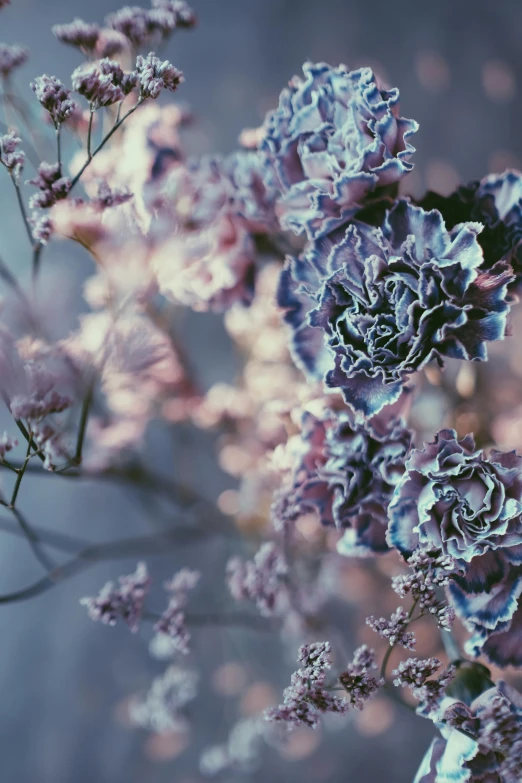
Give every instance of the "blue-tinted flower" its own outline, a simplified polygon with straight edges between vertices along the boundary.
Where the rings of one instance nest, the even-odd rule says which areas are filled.
[[[414,167],[408,161],[415,149],[406,141],[418,128],[416,121],[399,117],[399,91],[381,89],[370,67],[350,72],[342,65],[334,69],[326,64],[304,63],[304,78],[294,77],[281,94],[278,109],[268,115],[265,124],[265,134],[260,147],[267,159],[267,178],[281,190],[280,217],[282,226],[300,233],[305,230],[310,238],[326,234],[349,219],[364,203],[370,193],[396,183]]]
[[[459,188],[456,192],[448,197],[443,197],[433,193],[428,193],[421,203],[426,208],[435,207],[441,211],[448,227],[452,227],[464,221],[479,221],[485,225],[478,239],[484,251],[484,267],[491,266],[500,259],[506,260],[512,265],[518,284],[522,278],[522,174],[515,170],[508,170],[500,175],[490,175],[481,180]]]
[[[389,509],[388,543],[407,556],[419,547],[439,550],[453,557],[460,567],[448,589],[457,612],[473,635],[467,645],[468,652],[477,655],[482,653],[499,665],[522,665],[522,623],[518,622],[522,610],[517,610],[522,589],[522,458],[513,452],[507,453],[492,451],[488,459],[481,450],[476,449],[471,434],[459,441],[454,430],[443,430],[423,450],[413,450],[406,464],[406,471],[397,487]]]
[[[387,508],[396,485],[404,469],[404,462],[411,445],[412,434],[399,419],[362,426],[354,423],[353,416],[346,412],[330,411],[322,418],[305,411],[302,421],[302,432],[290,440],[287,449],[293,462],[290,480],[280,493],[274,506],[274,521],[280,523],[290,521],[310,512],[316,512],[323,525],[334,525],[345,532],[338,545],[339,553],[349,556],[366,556],[386,551]]]
[[[484,361],[487,357],[486,342],[501,339],[506,335],[508,314],[511,300],[506,287],[514,279],[509,265],[502,261],[489,270],[482,269],[483,253],[477,238],[482,225],[474,223],[460,224],[449,233],[438,210],[427,212],[401,199],[387,214],[381,230],[357,221],[312,244],[302,257],[288,260],[280,283],[279,304],[286,309],[286,319],[294,330],[293,351],[302,367],[312,376],[321,377],[326,372],[327,385],[342,389],[346,402],[357,412],[371,417],[400,396],[410,375],[434,358],[442,364],[442,357]]]
[[[501,680],[497,685],[485,691],[468,706],[464,702],[446,700],[446,709],[439,714],[437,723],[443,736],[434,740],[425,757],[413,783],[519,783],[522,778],[522,696],[514,689]]]

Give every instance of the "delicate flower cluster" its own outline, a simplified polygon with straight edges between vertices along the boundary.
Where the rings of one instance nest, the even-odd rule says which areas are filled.
[[[373,615],[366,618],[366,624],[368,625],[383,638],[389,641],[390,646],[400,645],[409,650],[414,650],[416,642],[415,636],[413,633],[406,630],[410,621],[410,617],[403,607],[398,607],[388,621],[383,617],[377,619]]]
[[[17,148],[22,141],[13,130],[0,137],[0,163],[6,168],[17,182],[23,168],[25,160],[25,153]]]
[[[496,781],[503,783],[518,783],[522,777],[522,698],[516,690],[500,680],[495,687],[488,688],[468,705],[460,701],[454,701],[448,704],[438,719],[434,718],[438,724],[443,736],[433,741],[413,783],[437,783],[450,780],[459,783],[471,781]]]
[[[288,260],[281,282],[279,300],[295,333],[293,347],[302,367],[317,378],[325,377],[328,386],[341,389],[346,401],[354,411],[370,417],[399,398],[410,375],[432,360],[442,361],[442,357],[484,361],[487,357],[486,342],[505,338],[511,301],[506,287],[514,278],[508,263],[500,262],[491,269],[483,270],[483,251],[476,239],[482,227],[477,223],[459,224],[449,233],[438,210],[427,212],[401,199],[387,214],[382,228],[377,229],[357,221],[310,246],[301,258]]]
[[[291,685],[284,690],[284,702],[276,708],[270,708],[265,711],[265,718],[270,721],[284,722],[290,730],[303,724],[315,729],[319,724],[321,713],[334,713],[343,714],[347,711],[349,706],[347,700],[332,695],[325,687],[326,676],[331,666],[331,651],[329,642],[320,642],[309,645],[304,645],[300,648],[298,660],[305,665],[293,673],[291,679]]]
[[[518,598],[522,589],[522,458],[514,452],[506,453],[492,451],[488,459],[482,450],[477,450],[471,434],[459,441],[454,430],[441,430],[433,441],[420,450],[413,450],[406,464],[406,471],[397,488],[390,510],[389,543],[408,556],[419,546],[439,550],[457,561],[460,573],[454,575],[448,587],[452,602],[457,612],[474,635],[467,645],[469,651],[476,654],[483,653],[500,665],[522,665],[520,641],[522,612],[518,607]]]
[[[71,91],[65,87],[57,77],[45,75],[36,78],[30,85],[41,105],[49,114],[55,126],[58,126],[69,118],[77,108],[76,103],[71,98]]]
[[[5,79],[7,79],[15,69],[20,67],[25,64],[30,54],[26,48],[16,45],[0,44],[0,76]]]
[[[165,589],[172,594],[168,606],[154,627],[157,632],[168,636],[173,648],[185,654],[189,653],[190,634],[186,625],[184,609],[187,601],[189,591],[194,589],[200,578],[200,572],[191,570],[183,567],[169,582],[165,583]]]
[[[177,28],[192,28],[196,22],[196,16],[185,0],[153,0],[151,9],[147,9],[136,6],[125,6],[118,11],[107,16],[106,21],[109,27],[117,31],[128,39],[134,47],[140,47],[148,44],[155,39],[166,40]]]
[[[448,586],[455,573],[459,570],[458,564],[451,556],[442,554],[439,549],[430,551],[417,548],[408,559],[409,573],[392,577],[392,588],[401,598],[409,594],[423,613],[429,613],[435,616],[439,627],[449,629],[454,619],[455,614],[453,606],[447,604],[439,598],[440,588]]]
[[[441,668],[441,663],[435,656],[427,659],[419,659],[411,658],[401,662],[393,672],[395,686],[410,687],[413,697],[420,702],[420,709],[423,713],[430,714],[438,709],[447,687],[454,677],[456,667],[450,666],[433,679],[429,679]]]
[[[108,106],[121,101],[133,90],[137,82],[136,72],[125,73],[118,62],[105,58],[98,63],[80,66],[72,73],[72,81],[73,89],[88,100],[92,111]]]
[[[149,98],[156,99],[163,89],[174,92],[184,80],[183,74],[168,61],[162,61],[152,52],[145,57],[139,55],[136,62],[136,68],[137,78],[140,89],[140,97],[143,99]]]
[[[135,724],[141,727],[150,729],[158,733],[165,733],[185,728],[186,721],[183,714],[183,708],[195,698],[197,694],[198,676],[195,672],[170,665],[162,675],[154,680],[150,689],[145,698],[141,700],[137,698],[130,704],[130,717]]]
[[[282,194],[279,206],[282,226],[298,233],[305,229],[310,239],[328,233],[352,217],[372,192],[395,184],[414,167],[408,162],[414,150],[407,140],[418,128],[416,121],[401,118],[398,113],[399,91],[381,89],[371,69],[365,68],[349,72],[344,65],[334,69],[325,63],[303,65],[304,79],[295,76],[280,96],[279,108],[267,117],[260,148],[266,156],[268,180],[276,183]]]
[[[327,409],[321,417],[305,411],[301,420],[301,434],[291,438],[283,449],[291,463],[291,475],[278,494],[273,509],[274,524],[279,527],[309,511],[316,511],[322,524],[333,525],[346,532],[338,545],[338,552],[348,556],[363,556],[386,551],[387,508],[396,485],[404,469],[404,462],[411,446],[412,433],[397,419],[359,425],[348,410]]]
[[[371,670],[376,668],[375,657],[374,651],[365,645],[363,645],[355,651],[353,661],[348,665],[346,670],[339,675],[339,681],[348,694],[351,705],[357,709],[362,710],[367,700],[373,696],[375,692],[384,685],[384,679],[378,679],[371,674]]]
[[[76,18],[72,23],[57,25],[53,26],[52,31],[56,38],[63,43],[74,46],[87,53],[92,53],[95,49],[101,32],[100,27],[96,24],[84,22],[82,19]]]
[[[255,602],[262,615],[267,616],[280,613],[286,608],[287,598],[286,580],[287,576],[287,566],[283,555],[275,543],[267,542],[261,546],[255,556],[253,561],[245,561],[237,557],[231,558],[227,565],[227,580],[230,591],[236,600],[250,600]]]
[[[37,176],[27,182],[39,188],[39,192],[32,196],[29,203],[32,209],[41,208],[49,208],[59,201],[67,197],[71,186],[71,178],[62,175],[60,163],[52,164],[43,161],[39,166]]]
[[[131,632],[136,632],[139,628],[145,600],[150,589],[151,581],[145,563],[139,563],[133,574],[119,577],[119,585],[115,586],[113,582],[108,582],[101,590],[97,597],[88,597],[81,599],[80,603],[87,608],[89,616],[93,621],[99,621],[113,627],[120,618],[129,626]]]

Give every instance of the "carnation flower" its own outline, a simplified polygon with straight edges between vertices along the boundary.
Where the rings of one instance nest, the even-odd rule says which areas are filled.
[[[5,79],[8,78],[15,69],[21,67],[28,60],[29,52],[26,48],[16,45],[0,44],[0,76]]]
[[[342,390],[346,402],[357,412],[372,416],[399,397],[410,375],[435,358],[441,364],[443,357],[471,360],[487,360],[486,341],[502,339],[506,334],[511,301],[506,288],[513,278],[509,265],[501,261],[489,270],[482,269],[483,253],[477,239],[482,225],[474,223],[460,224],[449,233],[438,210],[427,212],[401,199],[387,214],[382,229],[375,229],[357,221],[312,245],[301,258],[288,260],[280,284],[279,304],[287,310],[286,319],[294,330],[293,350],[300,364],[310,374],[321,378],[325,372],[327,385]],[[330,354],[325,354],[325,342]]]
[[[406,463],[406,472],[398,484],[389,512],[388,542],[407,556],[418,547],[437,549],[454,558],[460,569],[453,577],[448,589],[458,614],[474,634],[466,648],[473,654],[483,653],[500,665],[522,665],[521,627],[517,600],[522,592],[522,458],[514,452],[506,453],[492,451],[489,458],[476,448],[471,434],[459,441],[454,430],[443,430],[422,450],[414,450]]]
[[[417,123],[398,116],[399,91],[381,89],[370,67],[350,72],[342,65],[334,69],[326,64],[304,63],[304,79],[295,76],[280,96],[279,108],[266,118],[264,136],[260,147],[266,158],[268,179],[283,193],[278,206],[282,226],[300,233],[305,230],[310,239],[326,234],[349,219],[364,203],[371,192],[396,183],[414,167],[408,161],[415,149],[406,141],[417,129]]]
[[[516,690],[500,680],[495,686],[485,691],[468,705],[458,701],[445,700],[445,711],[439,713],[436,722],[443,736],[434,740],[425,757],[415,778],[414,783],[513,783],[518,783],[522,778],[522,697]]]
[[[329,410],[321,418],[305,411],[302,418],[302,433],[293,437],[285,448],[292,466],[290,479],[278,494],[274,508],[274,521],[280,525],[311,511],[316,511],[322,524],[333,525],[346,532],[338,544],[338,552],[350,556],[365,556],[386,551],[387,508],[396,485],[404,469],[404,462],[411,445],[412,435],[397,418],[386,423],[378,422],[364,426],[355,424],[353,416],[348,413]]]
[[[515,170],[508,170],[500,175],[493,174],[461,188],[447,198],[431,192],[420,203],[425,207],[435,207],[441,211],[449,228],[459,223],[470,220],[479,221],[485,225],[478,239],[484,251],[484,266],[491,266],[501,257],[512,265],[518,286],[522,277],[522,174]]]

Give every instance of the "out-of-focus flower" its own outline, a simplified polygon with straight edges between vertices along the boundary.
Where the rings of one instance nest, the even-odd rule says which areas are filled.
[[[225,772],[234,773],[251,773],[256,769],[260,761],[259,756],[261,743],[266,733],[266,724],[258,717],[240,719],[231,730],[226,744],[212,746],[204,750],[200,758],[200,769],[203,775],[213,777]]]
[[[154,680],[150,689],[144,699],[135,698],[130,707],[130,717],[136,725],[147,728],[159,733],[186,728],[186,721],[183,714],[183,708],[197,696],[198,677],[195,672],[175,666],[169,666],[163,674]]]
[[[185,0],[152,0],[151,4],[153,8],[164,12],[173,15],[175,20],[175,27],[186,28],[191,28],[196,24],[197,20],[196,14]]]
[[[0,459],[4,459],[6,454],[18,445],[18,441],[9,436],[5,431],[0,438]]]
[[[129,627],[132,632],[137,632],[139,628],[145,600],[150,589],[151,581],[145,563],[139,563],[134,573],[130,575],[119,577],[119,585],[115,586],[113,582],[108,582],[101,590],[97,597],[88,597],[81,599],[80,603],[87,608],[90,618],[95,621],[100,621],[105,624],[112,626],[116,624],[117,620],[122,619]]]
[[[134,88],[137,82],[136,72],[126,73],[116,61],[105,58],[98,63],[79,66],[72,74],[72,81],[73,89],[88,100],[92,110],[96,110],[102,107],[109,106],[124,99]]]
[[[43,161],[39,166],[37,176],[27,182],[36,186],[40,191],[31,197],[29,203],[32,209],[39,208],[49,208],[59,201],[66,198],[69,192],[71,185],[71,178],[62,176],[61,167],[58,163],[52,164]]]
[[[468,706],[462,702],[446,699],[442,706],[446,709],[434,718],[443,736],[434,740],[426,755],[413,783],[518,783],[522,775],[522,698],[516,690],[501,680],[496,686],[485,691]]]
[[[0,0],[0,10],[4,8],[8,5],[10,4],[10,0]]]
[[[73,22],[59,25],[53,25],[52,31],[56,38],[63,43],[74,46],[87,53],[92,53],[96,47],[100,33],[100,27],[96,24],[88,23],[77,17]]]
[[[29,57],[29,52],[26,48],[16,45],[0,44],[0,76],[5,79],[9,77],[13,71],[26,63]]]
[[[241,223],[230,218],[224,218],[203,229],[173,235],[171,239],[160,246],[153,258],[153,265],[160,290],[165,296],[196,310],[223,310],[238,302],[248,304],[251,300],[254,288],[254,248],[250,236]]]
[[[108,27],[124,35],[133,45],[138,47],[150,41],[151,31],[148,26],[148,13],[147,9],[135,6],[125,6],[114,13],[107,16],[105,21]]]
[[[34,240],[43,245],[47,244],[53,233],[53,224],[48,215],[38,213],[37,211],[34,211],[29,219]]]
[[[413,450],[406,464],[406,471],[398,485],[389,509],[390,521],[388,532],[389,543],[407,556],[418,547],[433,548],[452,556],[460,567],[449,586],[450,596],[458,614],[474,635],[466,647],[473,654],[483,653],[499,665],[522,664],[518,599],[522,591],[522,458],[514,452],[506,453],[492,451],[488,459],[481,450],[477,450],[471,434],[459,441],[454,430],[443,430],[423,450]]]
[[[59,125],[69,118],[76,108],[76,103],[71,98],[71,91],[65,87],[61,81],[54,76],[43,75],[38,77],[31,83],[31,87],[41,105],[49,114],[55,126]]]
[[[316,511],[322,524],[335,526],[346,531],[338,546],[339,553],[351,556],[364,556],[386,551],[387,508],[395,487],[404,469],[404,461],[411,446],[412,434],[400,420],[363,425],[356,424],[352,415],[347,410],[328,409],[320,418],[305,410],[301,423],[301,433],[292,437],[285,446],[279,446],[275,458],[278,464],[287,460],[291,467],[290,475],[277,494],[273,510],[274,524],[280,526],[310,511]]]
[[[407,140],[418,129],[417,122],[400,117],[398,112],[399,90],[387,90],[380,87],[371,69],[365,68],[351,72],[344,66],[333,68],[326,64],[304,63],[304,78],[294,77],[280,96],[279,108],[268,116],[265,122],[265,133],[260,148],[266,156],[268,180],[283,193],[278,207],[282,226],[298,233],[305,230],[311,239],[326,234],[352,217],[365,203],[370,193],[396,183],[413,167],[409,160],[414,150]]]
[[[21,144],[21,140],[14,131],[9,131],[8,133],[0,137],[0,162],[17,181],[23,169],[25,158],[25,153],[17,148]]]
[[[160,92],[164,89],[174,92],[184,80],[183,74],[167,60],[162,61],[152,52],[145,57],[139,55],[136,62],[136,71],[140,88],[140,95],[142,99],[150,98],[155,99],[159,96]]]
[[[401,199],[387,214],[382,230],[357,222],[313,245],[302,258],[288,261],[282,277],[278,302],[287,309],[287,319],[295,332],[293,349],[308,372],[320,377],[325,373],[328,386],[341,389],[346,402],[357,412],[371,416],[399,398],[410,375],[434,359],[442,363],[442,357],[484,361],[487,357],[486,341],[503,339],[507,330],[507,318],[512,301],[507,292],[508,285],[514,278],[508,263],[500,262],[489,270],[483,270],[483,252],[477,240],[482,225],[476,223],[460,224],[449,233],[438,210],[427,212]],[[325,359],[322,337],[317,328],[321,329],[331,357]]]
[[[288,607],[288,592],[286,584],[287,566],[283,555],[275,543],[267,542],[261,546],[255,556],[253,561],[244,561],[240,558],[236,557],[231,558],[227,565],[227,580],[230,591],[236,600],[250,600],[255,602],[262,615],[269,616],[283,613]]]
[[[108,26],[126,37],[134,47],[139,48],[154,41],[165,41],[177,28],[192,28],[196,22],[196,17],[193,11],[185,0],[153,0],[151,10],[136,6],[126,6],[105,18]]]
[[[186,625],[184,609],[188,599],[188,592],[194,588],[200,579],[200,572],[184,568],[179,571],[169,582],[165,583],[165,588],[171,595],[167,609],[163,613],[159,621],[155,624],[154,628],[157,633],[168,636],[173,648],[185,654],[189,652],[188,644],[190,640],[190,634]]]
[[[100,59],[107,58],[111,59],[125,52],[128,47],[128,41],[124,35],[116,31],[109,28],[101,28],[98,39],[96,49],[96,56]]]

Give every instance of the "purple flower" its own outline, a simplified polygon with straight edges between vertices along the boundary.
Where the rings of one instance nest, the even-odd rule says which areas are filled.
[[[375,656],[375,652],[364,644],[355,651],[353,661],[348,665],[346,670],[339,675],[339,681],[349,696],[350,704],[357,709],[362,710],[366,702],[380,688],[384,685],[384,678],[377,679],[370,671],[376,668]]]
[[[43,107],[49,114],[55,126],[59,125],[70,117],[77,107],[77,104],[71,98],[71,91],[65,87],[57,77],[45,75],[36,78],[31,84],[31,87],[35,93],[38,100]]]
[[[28,184],[32,184],[39,188],[39,192],[33,195],[29,202],[32,209],[41,208],[48,208],[54,205],[58,201],[67,197],[71,186],[71,181],[69,177],[63,177],[61,174],[61,168],[58,163],[54,164],[43,162],[38,166],[38,173],[36,177],[28,181]]]
[[[522,665],[520,614],[518,599],[522,591],[522,458],[514,452],[506,453],[492,451],[489,458],[476,448],[471,434],[459,441],[454,430],[443,430],[424,449],[413,451],[406,463],[406,472],[397,486],[389,511],[388,542],[407,556],[418,547],[438,550],[454,558],[460,569],[449,585],[450,596],[458,614],[473,635],[466,648],[476,655],[483,653],[499,665]]]
[[[288,260],[280,283],[279,304],[287,310],[286,319],[294,330],[293,349],[301,366],[317,378],[326,374],[327,385],[342,390],[344,398],[353,410],[371,416],[399,398],[410,375],[434,359],[442,363],[442,357],[484,361],[487,357],[486,342],[501,339],[506,335],[508,314],[511,302],[506,289],[513,278],[509,265],[501,261],[490,270],[482,270],[483,252],[476,238],[482,227],[476,223],[461,224],[448,233],[439,211],[426,212],[402,199],[387,213],[382,230],[357,221],[312,245],[301,258]]]
[[[499,681],[496,686],[485,691],[468,706],[462,702],[447,700],[447,705],[443,713],[438,715],[437,722],[443,736],[432,743],[415,778],[415,783],[518,783],[522,778],[522,696],[503,681]]]
[[[484,251],[484,267],[490,267],[500,258],[510,263],[517,278],[517,286],[522,278],[522,174],[514,170],[508,170],[500,175],[492,174],[479,181],[461,187],[447,198],[434,193],[428,193],[421,203],[424,208],[438,208],[441,212],[449,228],[466,221],[479,221],[485,225],[478,239]]]
[[[160,619],[154,626],[154,630],[169,637],[173,649],[177,650],[185,654],[189,653],[190,634],[187,627],[184,609],[188,599],[188,592],[196,586],[200,577],[200,573],[183,567],[169,582],[165,583],[165,588],[172,594],[167,607]]]
[[[310,645],[305,645],[300,648],[298,660],[305,665],[292,674],[290,686],[285,689],[283,703],[275,708],[271,708],[265,711],[265,719],[269,721],[282,722],[290,729],[303,725],[315,728],[319,725],[320,714],[329,712],[343,714],[348,710],[349,704],[345,699],[334,696],[324,687],[327,674],[331,666],[330,642],[321,642]]]
[[[138,631],[145,600],[150,588],[151,582],[145,563],[139,563],[134,573],[130,575],[119,577],[119,586],[115,586],[112,582],[108,582],[101,590],[96,598],[88,597],[81,599],[80,603],[87,607],[88,613],[91,619],[111,626],[115,625],[118,619],[123,619],[133,633]]]
[[[305,230],[310,239],[326,234],[347,221],[365,202],[371,192],[395,184],[414,167],[408,161],[415,149],[406,140],[418,129],[417,122],[398,117],[399,90],[382,90],[370,68],[349,72],[343,64],[335,69],[326,64],[304,63],[304,79],[295,76],[281,94],[278,109],[268,116],[265,122],[265,133],[260,148],[265,155],[268,169],[267,178],[282,192],[279,209],[282,226],[300,233]]]
[[[13,130],[0,137],[0,163],[4,166],[17,181],[23,168],[25,160],[25,153],[17,148],[22,141]]]
[[[370,616],[366,619],[366,624],[382,638],[388,640],[390,646],[400,645],[411,651],[415,650],[416,639],[414,634],[406,630],[410,620],[408,614],[403,607],[398,607],[396,611],[392,614],[389,620],[383,617],[377,618]]]
[[[88,53],[93,52],[96,47],[100,33],[100,29],[98,25],[85,22],[77,17],[73,22],[66,24],[52,26],[52,31],[56,38],[63,43],[74,46]]]
[[[167,13],[173,15],[175,20],[175,28],[191,28],[196,24],[197,18],[195,13],[185,0],[152,0],[151,4],[153,8]]]
[[[148,22],[148,13],[147,9],[135,6],[125,6],[116,12],[107,16],[105,21],[109,27],[122,34],[135,46],[139,47],[150,40],[151,31]]]
[[[125,73],[118,62],[104,58],[99,63],[80,66],[72,73],[72,81],[73,89],[88,100],[93,110],[116,103],[123,100],[125,96],[129,94],[136,85],[137,81],[137,76],[135,72]]]
[[[227,582],[232,595],[237,601],[244,600],[251,600],[255,602],[261,614],[265,616],[280,614],[287,609],[288,601],[288,596],[286,584],[287,566],[282,553],[274,542],[267,542],[261,546],[255,556],[253,561],[244,561],[238,557],[231,558],[227,565]]]
[[[183,74],[168,61],[162,61],[152,52],[145,57],[139,55],[136,62],[136,70],[142,99],[149,98],[156,99],[164,88],[174,92],[184,80]]]
[[[25,64],[29,56],[29,52],[26,48],[16,45],[0,44],[0,76],[4,79],[9,77],[13,70]]]
[[[346,532],[338,545],[338,552],[348,556],[367,556],[389,550],[385,538],[387,523],[387,509],[395,487],[404,469],[404,462],[412,443],[412,433],[397,419],[358,426],[349,412],[338,412],[330,410],[319,418],[308,412],[303,413],[301,434],[291,439],[286,447],[293,464],[291,478],[277,496],[274,508],[274,521],[280,525],[311,511],[315,511],[324,525],[333,525]]]
[[[444,670],[434,679],[433,675],[441,668],[441,663],[435,656],[428,659],[419,659],[411,658],[401,662],[397,668],[391,673],[395,678],[393,682],[396,687],[402,686],[410,688],[414,698],[420,702],[418,713],[428,715],[438,710],[446,689],[453,678],[456,670],[453,665]]]

